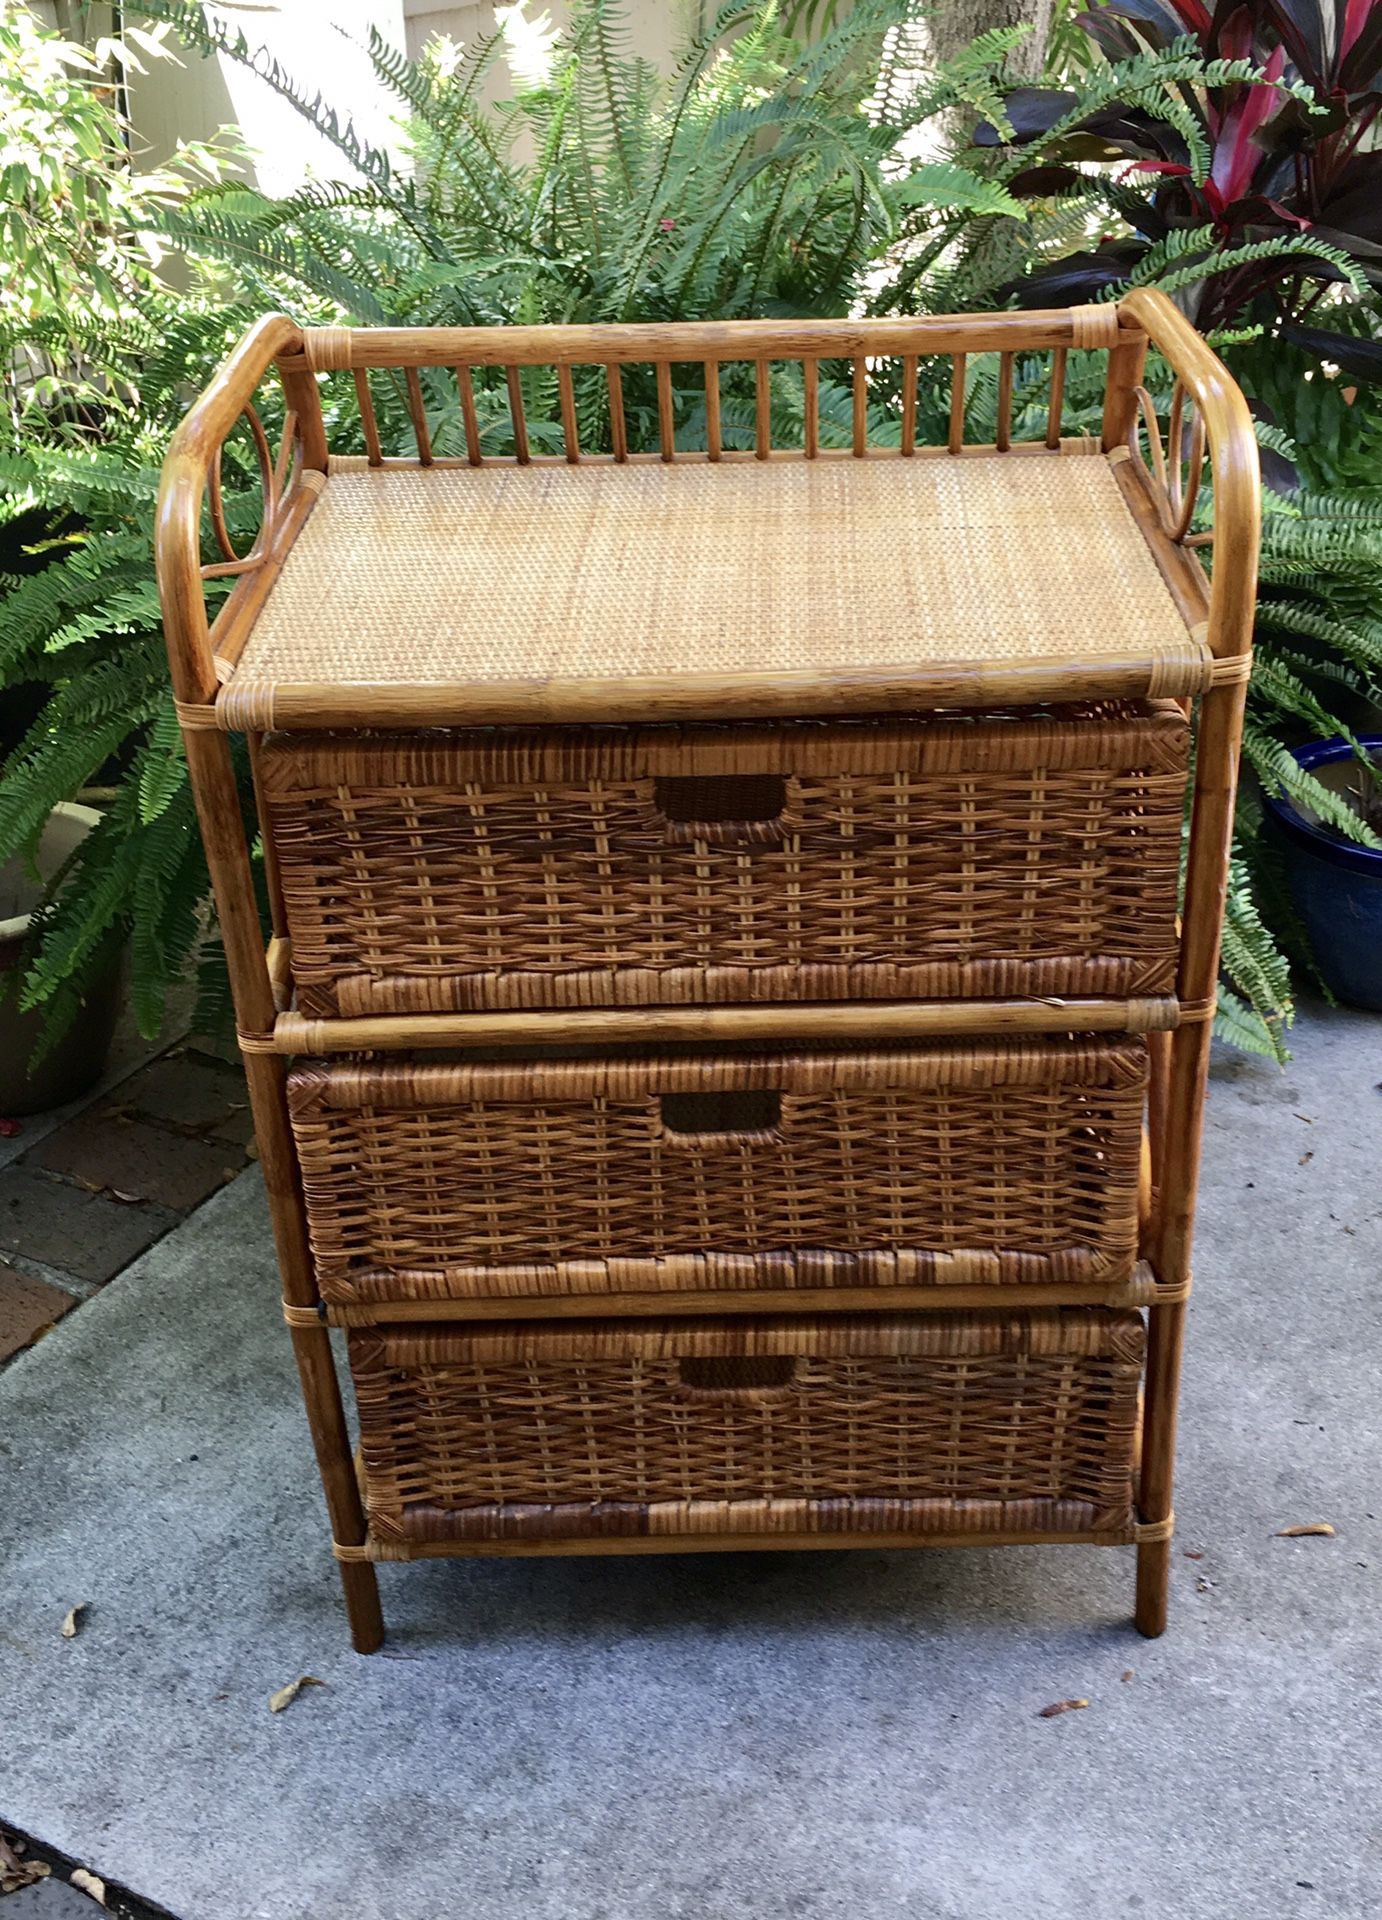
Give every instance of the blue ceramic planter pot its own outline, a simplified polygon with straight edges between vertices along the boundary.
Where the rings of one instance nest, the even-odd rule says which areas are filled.
[[[1340,1000],[1362,1008],[1382,1010],[1382,851],[1346,842],[1302,814],[1286,797],[1263,797],[1284,861],[1288,884],[1323,978]],[[1343,781],[1329,778],[1332,769],[1344,775],[1353,756],[1348,743],[1338,738],[1296,748],[1294,755],[1300,766],[1338,789]],[[1362,743],[1374,760],[1382,756],[1382,735],[1364,737]]]

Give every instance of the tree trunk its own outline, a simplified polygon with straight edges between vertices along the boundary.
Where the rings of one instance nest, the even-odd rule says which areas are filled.
[[[1028,26],[1029,33],[1008,58],[1008,70],[1015,80],[1038,83],[1042,77],[1051,22],[1051,0],[938,0],[926,20],[927,30],[936,62],[949,61],[980,34],[997,27]]]

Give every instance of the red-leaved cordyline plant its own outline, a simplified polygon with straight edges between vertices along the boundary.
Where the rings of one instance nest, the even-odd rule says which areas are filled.
[[[1338,317],[1328,290],[1345,285],[1357,296],[1382,287],[1382,150],[1374,143],[1382,104],[1382,0],[1219,0],[1110,0],[1081,17],[1080,24],[1113,63],[1193,43],[1205,62],[1250,59],[1265,81],[1174,88],[1178,111],[1192,114],[1211,156],[1206,173],[1182,130],[1140,100],[1103,104],[1048,145],[1046,137],[1079,106],[1079,94],[1058,89],[1020,88],[1005,102],[1015,143],[1040,152],[1040,161],[1007,182],[1017,196],[1041,197],[1088,190],[1089,177],[1076,162],[1127,160],[1112,182],[1111,199],[1134,233],[1039,268],[1015,288],[1024,305],[1093,297],[1157,266],[1209,269],[1198,281],[1179,273],[1187,306],[1206,331],[1258,319],[1311,353],[1326,356],[1359,378],[1382,378],[1382,342],[1355,311],[1353,331],[1317,323]],[[1002,137],[991,127],[978,129],[979,144],[998,145]],[[1302,85],[1314,95],[1314,107],[1298,94]]]

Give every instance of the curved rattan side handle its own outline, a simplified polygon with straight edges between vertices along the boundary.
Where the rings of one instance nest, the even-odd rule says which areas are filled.
[[[1246,653],[1251,645],[1260,531],[1260,474],[1257,445],[1247,402],[1228,371],[1191,324],[1163,293],[1140,287],[1118,301],[1119,321],[1129,329],[1131,347],[1141,331],[1170,365],[1183,396],[1175,416],[1180,423],[1187,396],[1208,447],[1214,495],[1214,553],[1208,629],[1208,646],[1216,657]],[[1106,415],[1106,447],[1111,425],[1123,441],[1134,429],[1140,374],[1124,388],[1122,418]],[[1182,497],[1171,502],[1176,524],[1189,524],[1189,511]]]
[[[203,591],[200,524],[203,497],[224,440],[246,409],[269,366],[282,354],[300,350],[302,335],[295,322],[277,313],[260,320],[237,345],[177,429],[164,462],[156,515],[155,557],[174,694],[185,705],[206,704],[216,697],[217,683]]]

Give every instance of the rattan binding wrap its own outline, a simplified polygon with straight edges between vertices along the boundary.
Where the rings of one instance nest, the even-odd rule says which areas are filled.
[[[288,1092],[319,1287],[330,1304],[569,1295],[638,1292],[980,1284],[1119,1285],[1130,1279],[1137,1250],[1137,1189],[1147,1062],[1145,1043],[1085,1040],[836,1053],[467,1065],[380,1063],[298,1068]]]
[[[1176,704],[1163,702],[883,722],[791,722],[775,727],[558,729],[536,734],[270,736],[260,756],[260,789],[288,921],[299,1011],[321,1017],[502,1008],[1041,994],[1141,996],[1170,992],[1176,969],[1176,898],[1189,726]]]
[[[387,1551],[443,1540],[678,1533],[1086,1531],[1106,1538],[1134,1538],[1133,1477],[1144,1328],[1137,1314],[1090,1310],[1014,1314],[599,1324],[476,1331],[436,1328],[351,1333],[348,1349],[359,1409],[363,1487],[373,1547]]]

